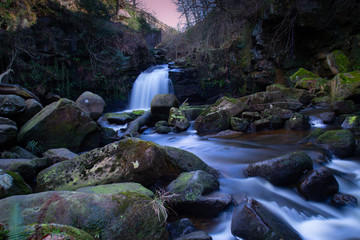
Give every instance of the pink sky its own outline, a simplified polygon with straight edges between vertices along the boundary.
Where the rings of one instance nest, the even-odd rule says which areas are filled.
[[[180,13],[176,11],[176,5],[171,1],[173,0],[141,0],[146,10],[151,13],[155,14],[155,17],[159,19],[159,20],[172,27],[177,28],[177,24],[180,22],[179,18],[181,14]]]

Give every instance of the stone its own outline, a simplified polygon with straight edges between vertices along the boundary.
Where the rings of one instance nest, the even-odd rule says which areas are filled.
[[[329,68],[333,74],[348,72],[350,67],[350,63],[348,59],[344,53],[340,50],[335,50],[327,56],[327,63]]]
[[[107,126],[101,125],[99,125],[101,133],[101,146],[103,146],[111,143],[117,140],[119,140],[118,137],[118,132],[116,131],[112,128]]]
[[[331,90],[331,96],[336,100],[343,100],[348,98],[359,93],[360,81],[360,71],[354,71],[352,72],[344,73],[340,73],[335,76],[330,82]]]
[[[43,151],[54,148],[67,148],[70,150],[75,152],[88,150],[97,147],[100,142],[100,131],[95,122],[72,101],[64,98],[47,106],[24,125],[21,128],[18,135],[18,141],[26,145],[31,141],[38,142]]]
[[[339,185],[334,176],[330,172],[322,170],[312,170],[297,186],[298,192],[308,200],[317,201],[323,201],[325,200],[334,194],[337,193],[339,189]]]
[[[196,119],[204,110],[210,106],[206,105],[202,105],[200,106],[181,106],[180,108],[184,113],[186,118],[190,121],[192,121]]]
[[[352,114],[353,113],[357,110],[355,105],[353,101],[351,100],[341,100],[336,102],[332,105],[332,109],[335,111],[336,115],[348,114]]]
[[[21,126],[23,125],[29,120],[33,117],[39,112],[43,109],[43,105],[34,99],[27,99],[25,102],[26,106],[26,110],[20,114],[20,116],[16,119],[19,125]]]
[[[25,230],[26,236],[25,234],[26,239],[33,239],[35,235],[36,236],[43,236],[42,239],[45,240],[58,240],[65,239],[88,240],[94,240],[94,239],[91,235],[80,229],[76,228],[72,226],[52,223],[48,223],[50,224],[34,224],[26,226],[25,225]]]
[[[246,119],[250,121],[255,121],[261,119],[261,114],[258,112],[243,112],[242,114],[242,118],[245,119]]]
[[[72,190],[80,188],[102,184],[129,182],[136,182],[142,184],[146,187],[152,185],[159,179],[168,177],[173,179],[183,171],[180,168],[174,165],[163,148],[154,143],[134,138],[125,138],[127,139],[112,143],[101,148],[95,149],[70,160],[56,164],[40,172],[37,178],[37,191],[60,190]]]
[[[152,198],[134,193],[127,193],[115,195],[109,194],[89,194],[80,192],[56,191],[51,191],[27,195],[9,197],[1,200],[2,212],[0,216],[0,222],[6,224],[10,223],[14,202],[18,203],[18,210],[24,218],[23,225],[37,224],[40,218],[43,223],[51,223],[68,225],[76,227],[85,231],[90,234],[93,238],[99,239],[116,240],[120,239],[125,240],[146,240],[150,239],[157,240],[166,240],[166,230],[164,224],[165,219],[163,215],[158,215],[153,208]]]
[[[135,119],[135,116],[129,113],[124,112],[122,113],[108,113],[104,114],[103,118],[101,119],[106,120],[111,124],[123,125],[132,121]]]
[[[221,131],[226,130],[230,127],[230,118],[236,116],[237,116],[243,112],[248,109],[248,106],[239,100],[226,97],[222,97],[224,98],[219,99],[216,103],[202,113],[195,121],[195,128],[198,133],[216,133]]]
[[[172,107],[179,108],[179,104],[178,100],[174,94],[159,94],[154,96],[151,102],[151,118],[155,121],[163,120],[167,121],[169,117],[169,112]]]
[[[207,135],[208,138],[236,138],[241,136],[245,134],[244,133],[239,131],[229,130],[225,130],[223,131],[216,133],[218,134],[211,135]]]
[[[212,240],[212,237],[210,236],[206,233],[202,231],[198,231],[194,232],[187,234],[173,240]]]
[[[320,79],[320,77],[314,73],[303,68],[300,68],[298,71],[293,74],[290,78],[291,81],[295,83],[305,78],[309,78]]]
[[[308,90],[312,92],[318,92],[323,91],[328,88],[328,81],[309,71],[303,68],[301,68],[289,78],[289,79],[295,83],[295,87],[304,89]]]
[[[193,232],[195,232],[197,231],[190,219],[186,218],[183,218],[171,223],[169,223],[167,228],[169,233],[169,238],[171,239],[175,239]]]
[[[282,121],[283,122],[284,122],[289,119],[293,115],[293,111],[287,109],[283,109],[275,107],[271,107],[273,108],[265,109],[263,112],[263,116],[266,117],[275,116],[279,117]]]
[[[36,177],[37,171],[37,167],[35,163],[32,160],[28,159],[2,159],[0,162],[0,168],[4,170],[7,170],[13,172],[19,173],[20,175],[24,180],[26,182],[29,184],[33,184]]]
[[[12,147],[9,151],[18,155],[19,157],[17,158],[28,159],[32,159],[37,158],[37,156],[23,148],[18,146],[13,146],[15,147]]]
[[[61,162],[64,161],[69,160],[78,156],[78,155],[65,148],[58,148],[56,149],[50,149],[43,153],[43,157],[46,157],[50,159],[55,163]]]
[[[313,169],[313,164],[311,159],[306,153],[302,152],[294,152],[276,158],[258,162],[250,164],[246,167],[245,172],[246,177],[254,177],[258,176],[264,178],[273,184],[281,186],[286,185],[290,185],[296,183],[303,175],[306,172]]]
[[[354,208],[358,206],[357,199],[357,198],[351,195],[347,194],[339,193],[337,193],[332,196],[330,201],[330,205],[336,207],[336,208],[340,208],[349,207]]]
[[[0,170],[0,199],[15,195],[17,195],[30,194],[32,191],[29,185],[27,185],[21,177],[21,176],[16,173],[9,171],[5,171],[1,169]]]
[[[158,121],[155,125],[155,131],[160,134],[167,134],[173,130],[169,127],[169,126],[167,121],[161,120],[163,121]]]
[[[299,113],[294,113],[290,118],[290,119],[286,121],[285,128],[289,130],[295,130],[302,131],[307,130],[311,128],[311,124],[309,122],[309,118],[306,116]]]
[[[314,144],[325,149],[331,153],[341,158],[344,158],[352,155],[356,147],[355,140],[353,134],[348,130],[334,130],[330,131],[327,131],[315,138]]]
[[[118,183],[102,185],[92,186],[88,187],[80,188],[75,191],[80,192],[96,194],[115,194],[115,195],[128,192],[140,194],[145,195],[151,198],[155,197],[154,193],[140,184],[138,183],[129,182],[125,183]]]
[[[245,197],[236,207],[233,213],[231,223],[231,232],[235,237],[243,239],[261,239],[274,240],[285,239],[298,240],[302,239],[296,231],[288,224],[282,219],[273,213],[260,203],[254,199]]]
[[[25,100],[22,98],[16,95],[0,95],[0,116],[3,117],[9,117],[11,118],[17,115],[18,115],[24,111],[25,111],[26,107]]]
[[[336,116],[335,112],[323,112],[325,113],[321,113],[319,116],[321,120],[322,120],[324,124],[330,124],[334,122],[336,118]]]
[[[342,128],[351,129],[356,128],[360,128],[360,116],[357,115],[357,116],[346,117],[344,121],[341,126]]]
[[[77,106],[85,112],[95,121],[97,121],[103,113],[106,105],[105,102],[102,97],[98,95],[88,91],[87,91],[80,95],[76,101]]]
[[[5,147],[11,146],[11,145],[16,143],[16,139],[18,130],[17,126],[15,122],[11,120],[6,118],[0,117],[0,149],[1,149]]]
[[[233,117],[232,116],[230,120],[231,126],[231,128],[236,131],[245,132],[246,132],[249,127],[250,124],[248,120],[241,118]]]
[[[171,109],[170,109],[168,122],[169,126],[174,127],[175,127],[176,130],[180,132],[182,131],[186,131],[190,126],[190,124],[188,120],[185,115],[180,109],[172,107]]]

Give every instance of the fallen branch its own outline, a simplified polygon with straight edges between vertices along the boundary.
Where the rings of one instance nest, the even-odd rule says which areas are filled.
[[[143,126],[150,118],[151,114],[150,110],[144,113],[144,114],[133,121],[128,125],[128,127],[123,136],[123,138],[126,137],[135,137],[138,132],[141,126]]]
[[[9,68],[10,69],[7,69],[4,73],[0,74],[0,83],[1,83],[3,78],[11,72],[13,72],[13,70]]]
[[[26,89],[16,84],[5,84],[0,82],[0,94],[11,94],[19,96],[25,99],[34,99],[40,102],[39,98],[33,94],[33,93]]]

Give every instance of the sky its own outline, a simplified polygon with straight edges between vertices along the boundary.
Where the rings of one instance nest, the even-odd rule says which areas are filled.
[[[159,19],[159,20],[172,27],[177,28],[177,24],[180,22],[179,17],[182,14],[176,11],[177,6],[171,1],[173,0],[141,0],[142,3],[147,11],[155,15],[155,17]]]

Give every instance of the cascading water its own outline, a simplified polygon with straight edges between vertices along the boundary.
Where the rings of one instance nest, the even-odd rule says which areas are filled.
[[[129,109],[149,109],[150,107],[151,101],[154,96],[158,94],[167,94],[173,92],[172,82],[169,78],[169,70],[168,65],[160,65],[158,66],[152,67],[147,70],[139,75],[134,84],[132,90],[130,100]]]

